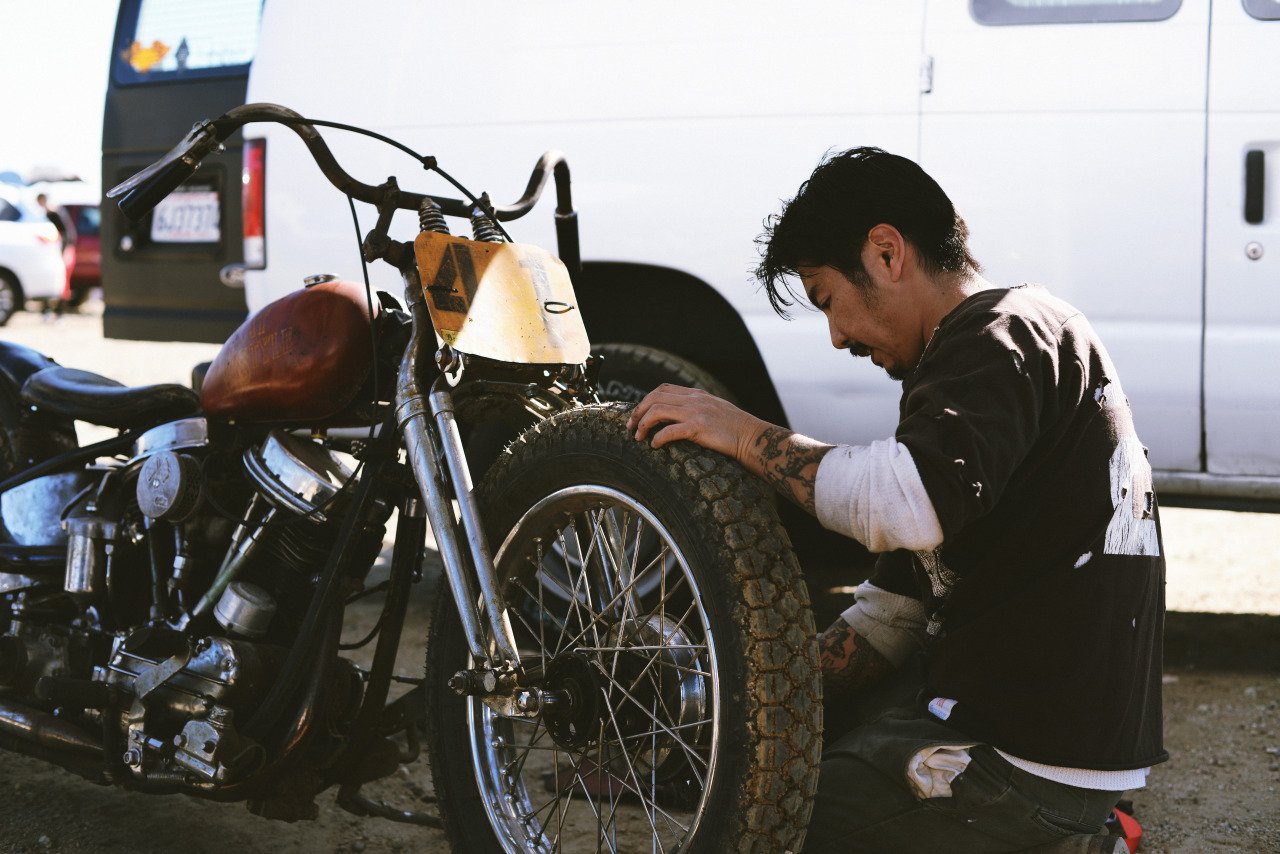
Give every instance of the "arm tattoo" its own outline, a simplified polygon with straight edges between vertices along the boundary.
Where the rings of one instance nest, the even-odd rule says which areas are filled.
[[[785,496],[812,514],[816,515],[815,498],[815,485],[818,464],[831,447],[827,445],[806,445],[792,440],[796,436],[795,432],[771,425],[761,433],[756,442],[765,480]]]
[[[894,669],[893,664],[854,631],[844,618],[839,618],[820,636],[820,664],[824,685],[824,693],[830,696],[859,689],[872,684]]]

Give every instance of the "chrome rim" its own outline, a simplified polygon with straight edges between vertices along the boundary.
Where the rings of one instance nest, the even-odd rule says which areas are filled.
[[[523,665],[539,674],[539,686],[569,700],[534,715],[511,714],[472,698],[468,714],[477,782],[493,829],[506,852],[631,851],[673,852],[683,849],[696,832],[716,766],[720,700],[716,649],[699,589],[685,556],[666,528],[646,507],[611,487],[574,486],[549,495],[524,514],[500,548],[496,561]]]

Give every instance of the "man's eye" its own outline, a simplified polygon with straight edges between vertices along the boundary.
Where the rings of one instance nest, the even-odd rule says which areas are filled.
[[[820,303],[818,305],[819,310],[824,311],[824,312],[828,310],[832,301],[828,298]]]

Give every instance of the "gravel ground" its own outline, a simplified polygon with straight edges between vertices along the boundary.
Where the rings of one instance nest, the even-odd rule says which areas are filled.
[[[1174,758],[1153,771],[1149,787],[1132,795],[1139,816],[1147,831],[1143,852],[1280,852],[1280,660],[1270,673],[1171,669],[1165,677],[1166,744]],[[351,816],[337,808],[328,792],[321,796],[319,821],[289,825],[260,819],[240,805],[215,804],[181,796],[157,798],[96,787],[65,772],[17,755],[0,756],[0,852],[55,851],[204,852],[255,851],[396,851],[443,852],[448,849],[441,832]],[[1170,610],[1280,615],[1280,582],[1274,548],[1280,541],[1280,515],[1241,514],[1168,508],[1163,513],[1169,570],[1168,599]],[[86,314],[48,322],[35,315],[19,314],[0,333],[0,337],[38,348],[66,365],[91,369],[131,384],[166,381],[186,382],[192,364],[213,357],[214,345],[104,341],[91,303]],[[430,771],[420,762],[366,789],[366,793],[411,808],[430,809],[421,798],[431,790]],[[429,579],[416,590],[397,671],[406,676],[419,676],[429,601],[436,591]],[[816,599],[831,602],[828,590],[848,583],[837,568],[825,566],[811,573]],[[363,602],[353,608],[350,637],[373,624],[376,605]],[[81,440],[100,435],[85,430]]]

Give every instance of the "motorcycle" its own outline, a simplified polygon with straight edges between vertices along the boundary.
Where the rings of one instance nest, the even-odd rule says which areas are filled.
[[[280,122],[299,136],[327,179],[347,198],[360,236],[355,201],[374,206],[377,222],[361,241],[362,261],[391,263],[404,279],[404,301],[325,275],[255,313],[227,340],[196,391],[173,384],[130,388],[15,345],[0,344],[0,583],[9,616],[0,643],[0,747],[47,760],[95,782],[143,792],[245,802],[257,814],[289,821],[316,817],[315,795],[337,786],[337,804],[354,813],[444,828],[456,851],[780,851],[800,848],[818,775],[821,704],[814,623],[801,573],[766,489],[727,459],[684,442],[656,450],[626,433],[626,406],[601,401],[572,279],[581,262],[567,163],[555,152],[542,156],[518,202],[498,207],[452,180],[435,161],[371,131],[310,119],[275,104],[249,104],[198,125],[164,157],[108,193],[135,222],[191,175],[206,155],[247,122]],[[316,126],[363,132],[397,146],[456,186],[465,200],[404,191],[394,177],[375,187],[352,178],[336,161]],[[392,700],[395,666],[411,585],[420,579],[429,524],[448,582],[429,623],[424,675]],[[416,760],[425,741],[439,815],[398,809],[364,796],[360,787]],[[514,411],[535,419],[474,484],[462,431]],[[558,255],[511,241],[501,223],[526,215],[551,178],[555,178]],[[362,644],[376,643],[365,667],[348,656],[340,635],[349,603],[382,594],[382,616]],[[417,213],[421,231],[411,243],[389,238],[392,216],[403,209]],[[118,436],[77,448],[74,419],[116,429]],[[394,513],[394,549],[386,581],[369,580]],[[472,237],[450,234],[448,216],[471,220]]]

